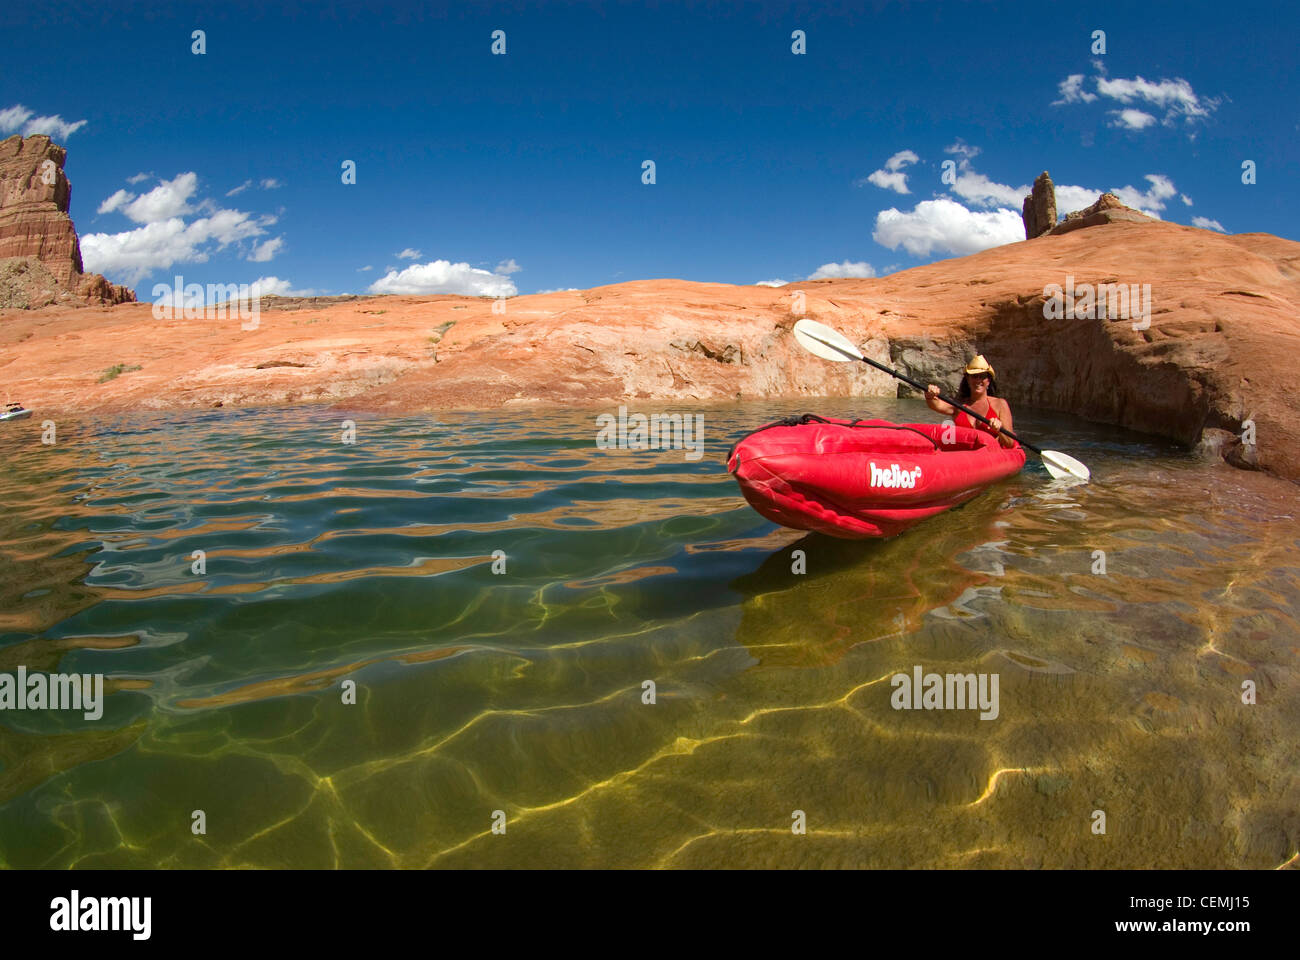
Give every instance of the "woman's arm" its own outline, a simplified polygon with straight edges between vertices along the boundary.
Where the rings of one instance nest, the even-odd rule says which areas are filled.
[[[928,407],[932,410],[943,415],[951,416],[955,414],[956,410],[953,406],[939,399],[940,389],[937,385],[932,384],[927,387],[925,398]]]
[[[1001,417],[994,418],[998,428],[997,439],[1002,447],[1007,448],[1014,446],[1015,442],[1012,438],[1006,435],[1005,430],[1014,430],[1011,411],[1006,401],[999,398],[993,398],[1000,409]]]

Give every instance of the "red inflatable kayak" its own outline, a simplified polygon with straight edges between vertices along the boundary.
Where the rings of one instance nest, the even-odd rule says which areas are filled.
[[[728,456],[728,468],[738,482],[747,501],[764,517],[784,526],[850,539],[892,536],[926,518],[971,499],[988,486],[1017,473],[1025,463],[1025,451],[1018,446],[1004,449],[988,432],[942,424],[896,424],[879,420],[836,420],[807,414],[762,427],[738,441]]]

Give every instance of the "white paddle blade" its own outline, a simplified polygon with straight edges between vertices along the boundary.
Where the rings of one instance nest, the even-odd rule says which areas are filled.
[[[1090,469],[1078,460],[1056,451],[1044,450],[1042,454],[1042,460],[1050,475],[1055,479],[1070,477],[1086,481],[1090,479]]]
[[[824,324],[806,318],[798,321],[794,327],[795,339],[808,351],[821,358],[837,362],[862,359],[863,355],[854,344],[841,334]]]

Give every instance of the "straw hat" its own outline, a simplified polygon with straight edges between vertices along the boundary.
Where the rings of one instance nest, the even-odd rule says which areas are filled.
[[[966,366],[964,373],[971,374],[987,373],[991,377],[995,376],[994,369],[985,359],[982,355],[976,355]]]

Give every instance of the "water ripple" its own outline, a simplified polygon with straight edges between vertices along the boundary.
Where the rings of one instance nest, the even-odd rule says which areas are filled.
[[[1026,411],[1016,425],[1091,464],[1092,484],[1055,484],[1036,466],[964,506],[890,541],[847,543],[773,527],[745,506],[721,461],[743,431],[794,411],[789,404],[705,407],[707,454],[692,462],[679,451],[598,451],[594,411],[356,419],[355,443],[344,443],[343,417],[320,409],[240,411],[63,424],[53,448],[25,421],[1,433],[0,670],[104,672],[108,694],[102,720],[53,712],[0,714],[0,864],[11,866],[341,867],[414,866],[1274,867],[1296,861],[1300,540],[1287,484],[1206,464],[1150,440]],[[997,673],[1002,701],[996,721],[969,711],[894,710],[891,678],[917,665],[940,674]],[[827,414],[925,419],[919,404],[899,401],[801,401]],[[196,806],[221,827],[197,838],[188,828]],[[1094,809],[1107,812],[1110,835],[1091,832]],[[1256,705],[1242,703],[1243,680],[1255,685]],[[808,832],[791,832],[800,810]]]

